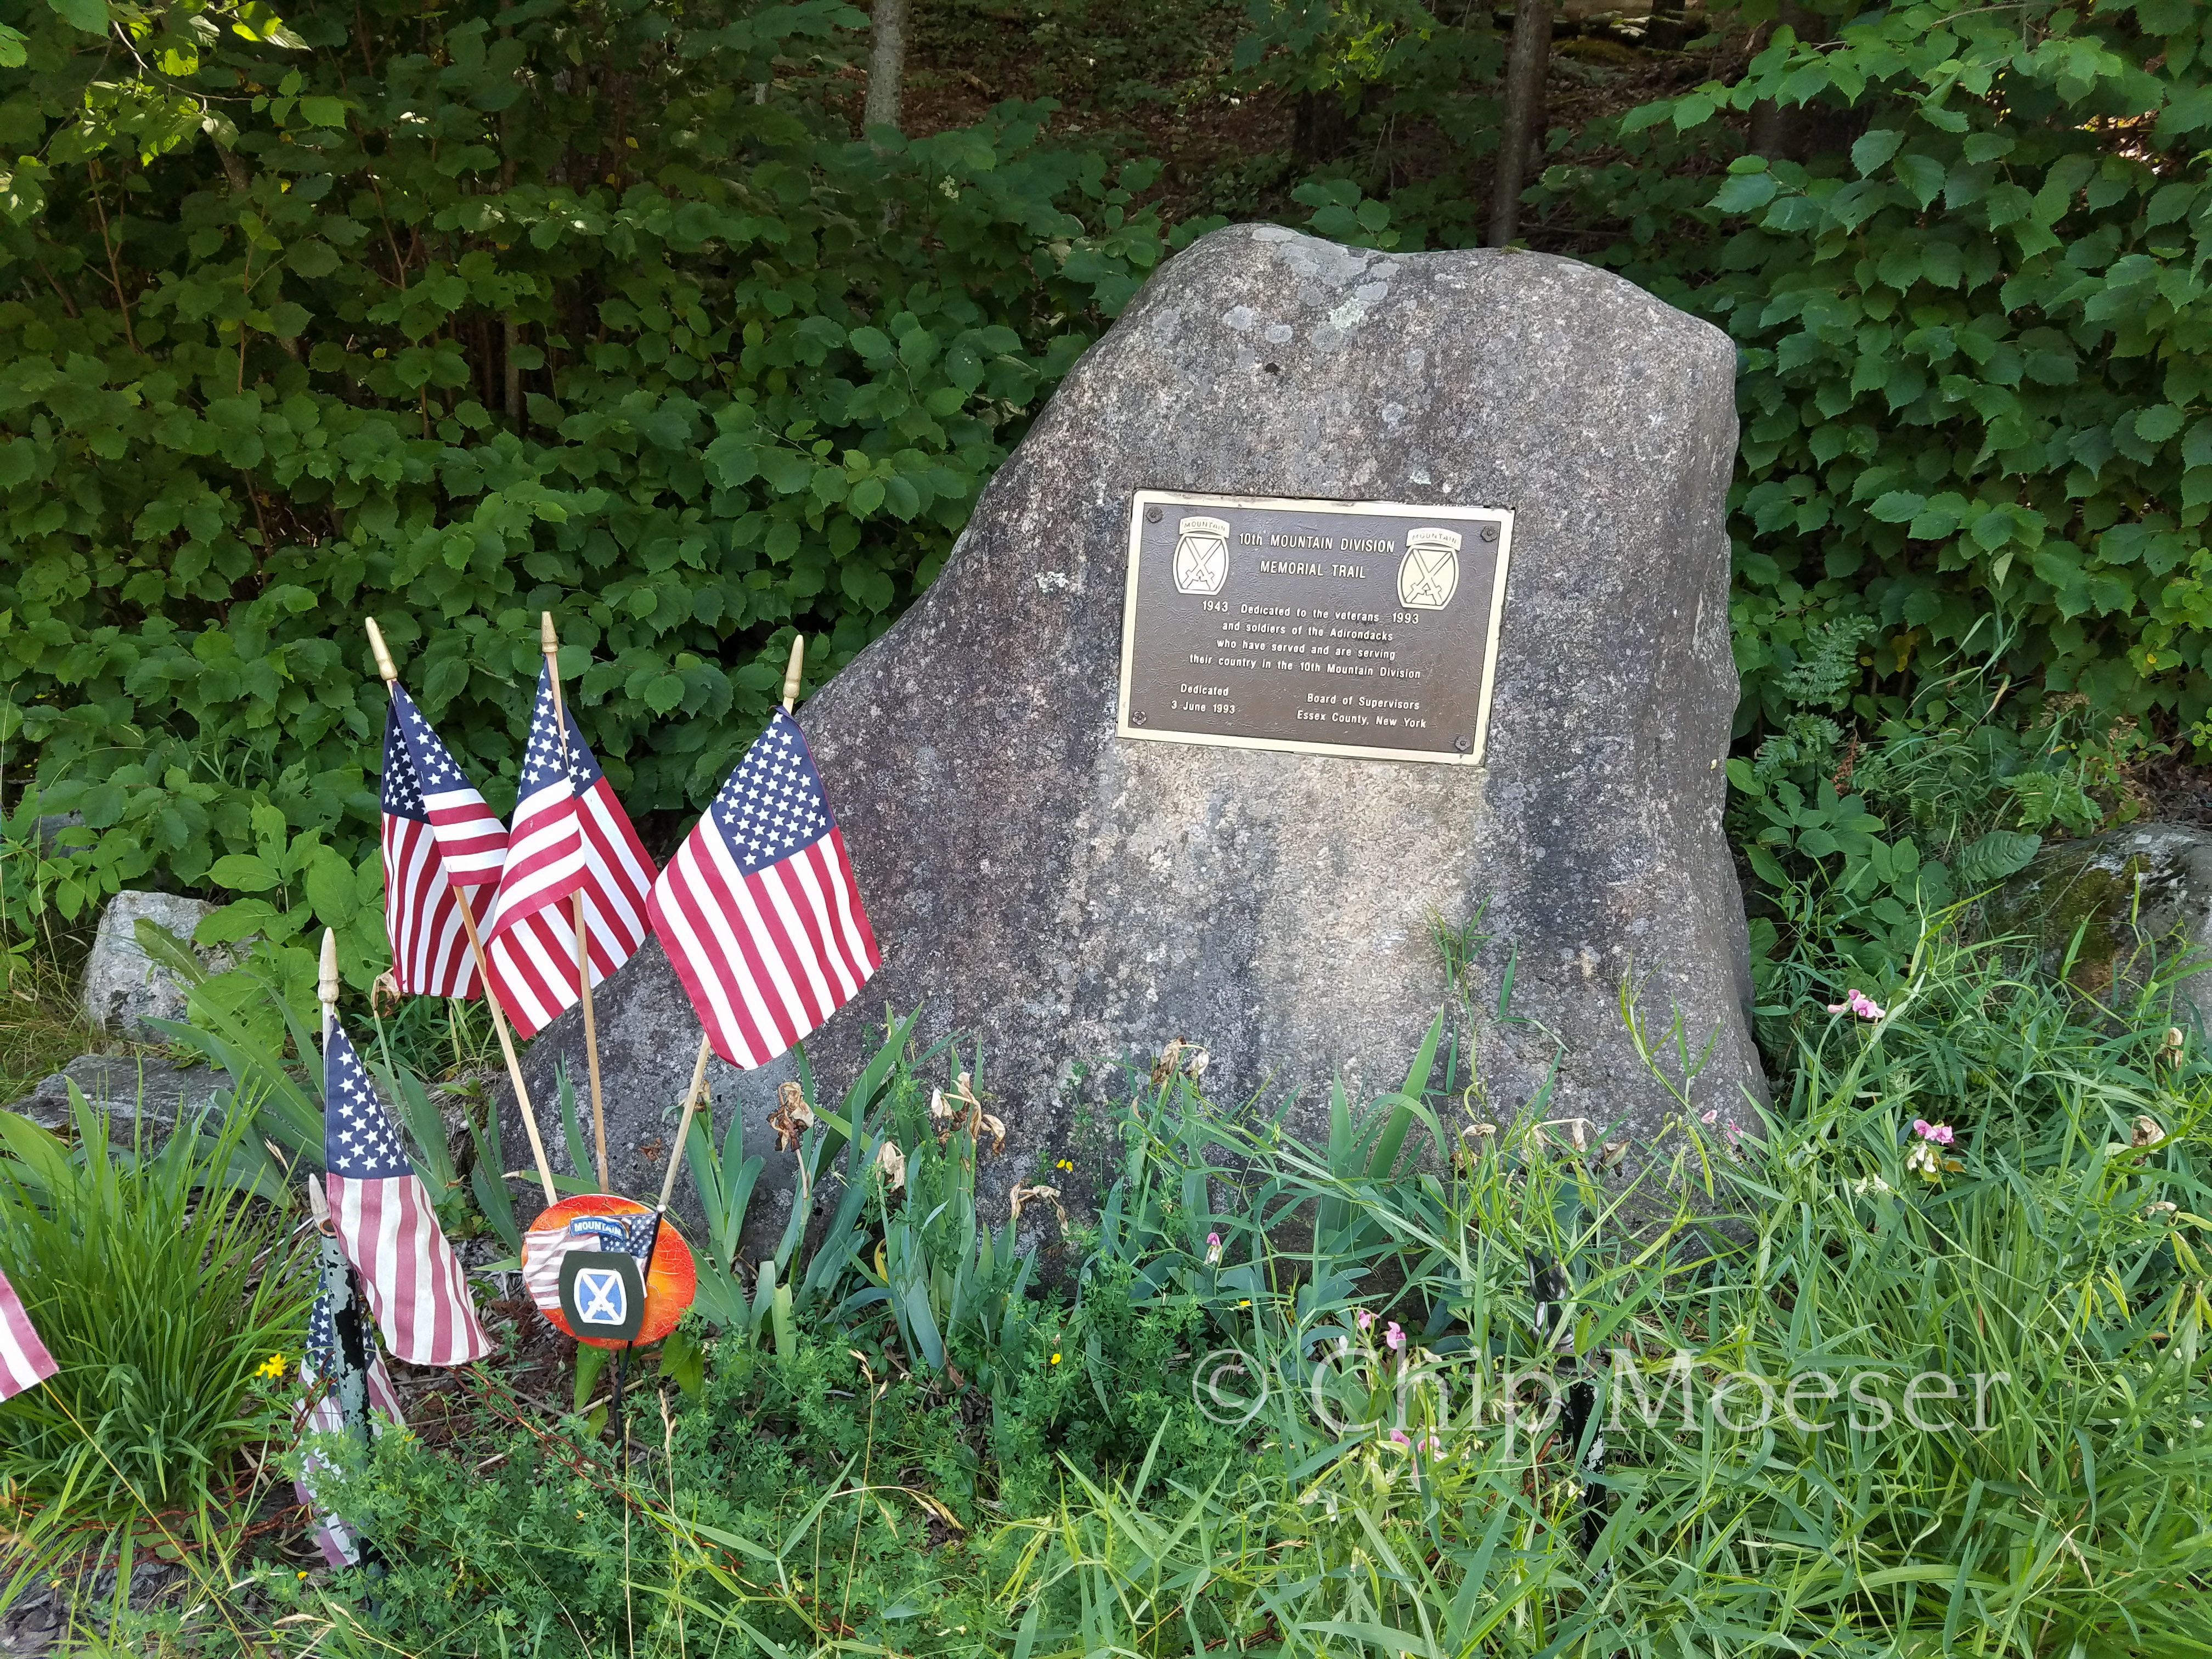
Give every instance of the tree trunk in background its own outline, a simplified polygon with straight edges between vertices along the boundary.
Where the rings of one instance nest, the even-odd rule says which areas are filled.
[[[1518,228],[1518,199],[1532,149],[1540,143],[1546,79],[1552,30],[1552,0],[1517,0],[1506,73],[1506,108],[1493,177],[1487,246],[1502,248],[1513,241]]]
[[[883,125],[899,128],[909,0],[876,0],[872,9],[868,78],[863,112],[864,131]]]
[[[1748,118],[1747,151],[1770,160],[1803,159],[1795,153],[1800,147],[1800,131],[1804,125],[1802,107],[1784,107],[1774,100],[1760,100],[1753,104]],[[1814,38],[1814,18],[1792,0],[1781,0],[1777,22],[1789,24],[1801,40]]]
[[[1352,110],[1341,92],[1333,89],[1300,92],[1294,106],[1292,149],[1295,164],[1303,171],[1337,159],[1344,151],[1351,137]]]

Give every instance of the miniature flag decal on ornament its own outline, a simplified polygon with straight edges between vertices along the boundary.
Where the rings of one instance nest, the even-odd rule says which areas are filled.
[[[339,1242],[356,1269],[390,1352],[407,1363],[448,1367],[483,1358],[491,1346],[475,1315],[461,1265],[441,1228],[427,1193],[343,1028],[333,1020],[329,1024],[325,1056],[326,1191]]]
[[[522,1256],[525,1289],[554,1328],[591,1346],[610,1348],[648,1344],[665,1337],[696,1295],[696,1264],[685,1241],[662,1212],[625,1197],[600,1194],[570,1196],[541,1214],[524,1234]],[[563,1301],[564,1279],[574,1279],[571,1267],[606,1267],[615,1255],[631,1262],[636,1280],[635,1297],[625,1291],[620,1320],[574,1322]],[[599,1334],[612,1329],[627,1334]]]
[[[718,1055],[742,1069],[759,1067],[788,1050],[855,995],[882,961],[843,843],[804,738],[788,713],[779,710],[748,750],[654,886],[651,901],[653,923]]]
[[[647,902],[656,872],[570,712],[559,709],[549,671],[542,668],[506,861],[484,943],[495,988],[518,1034],[531,1037],[580,998],[576,932],[570,902],[580,890],[584,896],[593,984],[620,969],[641,944],[647,930]]]
[[[574,1251],[623,1253],[644,1263],[651,1252],[660,1218],[652,1212],[630,1215],[577,1214],[567,1218],[555,1225],[534,1229],[525,1236],[524,1280],[526,1290],[541,1311],[560,1310],[562,1259]]]

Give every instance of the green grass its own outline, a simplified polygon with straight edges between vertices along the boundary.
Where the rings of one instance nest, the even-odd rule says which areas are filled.
[[[1624,1181],[1527,1124],[1485,1142],[1461,1135],[1474,1081],[1432,1036],[1397,1091],[1333,1109],[1319,1145],[1170,1076],[1103,1115],[1098,1165],[1049,1176],[1084,1204],[1042,1256],[976,1202],[977,1145],[929,1112],[964,1062],[898,1030],[840,1098],[807,1089],[820,1121],[795,1155],[816,1197],[759,1263],[737,1249],[755,1175],[788,1153],[701,1133],[689,1155],[708,1212],[699,1316],[629,1377],[627,1468],[614,1448],[606,1376],[487,1369],[447,1377],[437,1402],[342,1477],[338,1501],[381,1552],[376,1574],[308,1577],[241,1532],[283,1461],[238,1462],[283,1425],[244,1373],[295,1339],[301,1296],[270,1233],[226,1187],[274,1179],[254,1145],[313,1139],[313,1094],[232,1019],[204,1039],[241,1080],[223,1141],[134,1167],[87,1127],[77,1152],[8,1127],[15,1179],[0,1252],[68,1371],[0,1411],[0,1469],[16,1500],[15,1560],[55,1564],[95,1529],[158,1510],[192,1565],[191,1607],[123,1616],[113,1637],[146,1652],[585,1656],[1277,1656],[2116,1655],[2212,1654],[2212,1407],[2204,1364],[2212,1061],[2176,993],[2192,969],[2150,940],[2092,988],[1946,915],[1885,981],[1880,1022],[1831,1015],[1834,896],[1809,877],[1793,893],[1807,928],[1769,977],[1760,1030],[1776,1091],[1772,1109],[1693,1093]],[[483,1055],[483,1033],[415,1004],[385,1031],[398,1087]],[[1540,1401],[1588,1386],[1607,1457],[1589,1550],[1581,1454]],[[1575,1285],[1571,1352],[1539,1333],[1531,1267],[1557,1263]],[[878,1172],[885,1140],[904,1151],[902,1186]]]
[[[0,1103],[16,1099],[79,1055],[104,1048],[103,1035],[87,1023],[76,1006],[68,976],[43,958],[16,961],[0,989]]]
[[[308,1294],[283,1223],[246,1199],[233,1171],[251,1121],[240,1114],[213,1139],[179,1133],[151,1157],[110,1147],[106,1124],[77,1096],[74,1146],[18,1118],[0,1118],[0,1262],[60,1370],[55,1376],[0,1405],[0,1473],[21,1504],[67,1510],[82,1520],[112,1522],[149,1512],[203,1512],[223,1497],[240,1472],[238,1455],[283,1431],[284,1411],[254,1374],[276,1352],[297,1359]]]
[[[685,1377],[632,1374],[628,1478],[606,1437],[524,1401],[495,1376],[453,1382],[436,1444],[387,1436],[342,1499],[386,1553],[380,1576],[298,1582],[289,1567],[228,1563],[242,1589],[162,1639],[224,1652],[256,1631],[338,1654],[784,1655],[1418,1654],[2177,1655],[2212,1651],[2212,1463],[2203,1255],[2212,1073],[2195,1043],[2166,1044],[2172,966],[2114,1006],[2016,972],[2000,948],[1930,939],[1878,1025],[1820,1014],[1800,1024],[1770,1121],[1735,1103],[1692,1101],[1639,1183],[1613,1181],[1524,1130],[1484,1154],[1462,1149],[1450,1050],[1416,1061],[1404,1091],[1340,1109],[1327,1143],[1310,1146],[1204,1099],[1187,1076],[1128,1099],[1097,1220],[1070,1230],[1066,1281],[1008,1301],[1024,1258],[973,1206],[972,1144],[927,1133],[928,1087],[954,1058],[896,1052],[802,1151],[826,1198],[817,1238],[789,1241],[776,1278],[793,1311],[698,1334]],[[1541,1414],[1504,1413],[1496,1380],[1519,1369],[1531,1407],[1555,1383],[1594,1382],[1608,1454],[1601,1534],[1585,1555],[1576,1450]],[[1563,1262],[1576,1281],[1575,1362],[1561,1361],[1534,1331],[1531,1258]],[[1200,1408],[1207,1359],[1233,1344],[1267,1389],[1249,1415]],[[1955,1168],[1909,1166],[1914,1118],[1951,1125]],[[908,1151],[905,1189],[862,1175],[887,1133]],[[1652,1407],[1683,1353],[1697,1410]],[[1956,1401],[1906,1393],[1924,1372],[1960,1379]]]

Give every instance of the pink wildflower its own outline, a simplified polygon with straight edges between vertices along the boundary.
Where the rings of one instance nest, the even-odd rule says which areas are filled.
[[[1218,1232],[1208,1232],[1205,1260],[1206,1265],[1211,1266],[1218,1265],[1222,1259],[1223,1250],[1223,1242]]]
[[[1375,1321],[1376,1316],[1371,1310],[1362,1309],[1358,1310],[1356,1319],[1358,1328],[1362,1333],[1370,1329]]]
[[[1856,988],[1848,989],[1845,1001],[1826,1006],[1830,1013],[1850,1012],[1858,1018],[1871,1022],[1885,1018],[1885,1011]]]
[[[1952,1127],[1945,1124],[1932,1124],[1923,1119],[1916,1118],[1912,1125],[1912,1131],[1923,1139],[1935,1144],[1948,1146],[1954,1144],[1956,1136]]]
[[[1412,1442],[1402,1430],[1395,1428],[1389,1431],[1389,1438],[1391,1443],[1403,1447],[1411,1447]]]
[[[1699,1121],[1706,1125],[1711,1125],[1715,1122],[1718,1115],[1717,1108],[1707,1111],[1701,1115]]]
[[[1404,1333],[1395,1321],[1388,1324],[1385,1337],[1386,1346],[1394,1352],[1405,1348],[1407,1340]]]

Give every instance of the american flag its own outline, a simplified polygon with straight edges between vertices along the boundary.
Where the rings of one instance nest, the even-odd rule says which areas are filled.
[[[337,1339],[337,1319],[341,1310],[356,1313],[352,1276],[335,1238],[325,1237],[320,1285],[312,1310],[300,1371],[301,1398],[295,1413],[296,1431],[303,1436],[342,1431],[348,1428],[343,1396],[358,1388],[357,1400],[374,1431],[381,1432],[382,1419],[404,1426],[404,1419],[386,1366],[362,1326],[368,1361],[365,1375],[349,1362]],[[326,1462],[309,1450],[294,1488],[299,1502],[316,1516],[316,1541],[327,1564],[334,1568],[359,1563],[359,1542],[347,1522],[319,1502],[313,1486]]]
[[[637,1260],[642,1275],[661,1219],[657,1211],[622,1216],[586,1215],[571,1217],[558,1226],[531,1231],[524,1236],[523,1278],[526,1291],[541,1311],[557,1312],[561,1306],[560,1283],[562,1260],[574,1250],[627,1253]]]
[[[757,1068],[787,1051],[858,993],[881,960],[836,824],[802,734],[788,714],[780,709],[740,762],[653,889],[651,919],[718,1054],[740,1068]]]
[[[34,1329],[21,1301],[3,1272],[0,1272],[0,1401],[9,1399],[54,1375],[58,1367]]]
[[[565,763],[550,674],[542,668],[511,836],[485,945],[494,989],[520,1036],[532,1036],[580,998],[573,895],[584,894],[593,984],[597,984],[624,963],[642,942],[647,929],[647,902],[656,872],[573,717],[564,708],[567,747]]]
[[[491,1346],[474,1313],[463,1269],[438,1223],[428,1194],[342,1026],[331,1023],[325,1054],[326,1191],[340,1243],[359,1273],[390,1352],[407,1363],[443,1367],[483,1358]]]
[[[382,797],[382,842],[386,882],[386,920],[400,991],[411,994],[472,997],[481,989],[453,890],[496,881],[505,854],[507,835],[408,695],[395,684],[388,710]]]

